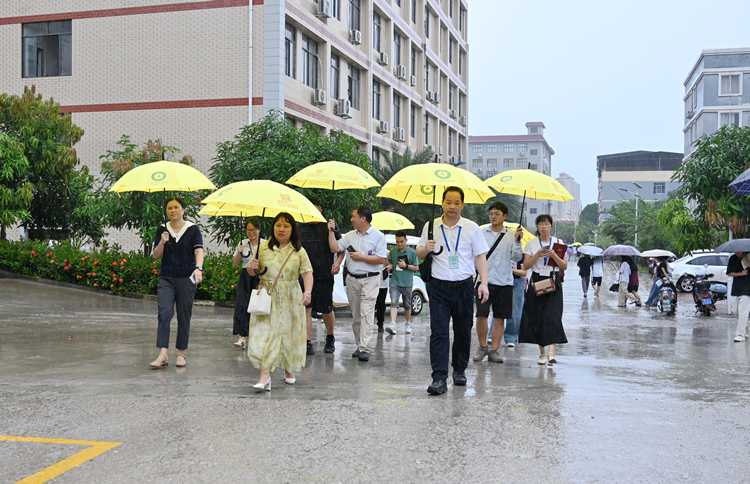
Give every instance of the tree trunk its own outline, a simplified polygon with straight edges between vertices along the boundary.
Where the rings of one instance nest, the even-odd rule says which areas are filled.
[[[7,240],[6,227],[4,226],[0,226],[0,240],[5,241]]]

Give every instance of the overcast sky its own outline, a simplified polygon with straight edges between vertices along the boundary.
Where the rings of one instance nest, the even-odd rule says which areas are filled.
[[[542,121],[546,124],[545,137],[556,154],[552,158],[552,176],[565,171],[581,184],[582,207],[597,200],[596,155],[641,150],[683,152],[683,83],[703,49],[750,47],[750,1],[634,0],[625,2],[576,0],[571,1],[469,0],[469,135],[525,134],[527,121]]]

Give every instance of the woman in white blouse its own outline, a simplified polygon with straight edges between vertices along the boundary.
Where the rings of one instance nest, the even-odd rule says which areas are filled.
[[[553,221],[551,215],[541,214],[536,219],[537,237],[529,241],[524,248],[524,269],[531,271],[529,276],[530,282],[527,289],[519,333],[519,343],[529,343],[536,344],[540,347],[539,365],[553,364],[557,362],[555,355],[555,345],[567,342],[562,322],[563,304],[562,279],[562,273],[567,267],[566,257],[560,258],[552,249],[556,243],[563,243],[558,239],[551,236]],[[556,291],[539,296],[536,295],[534,288],[535,283],[553,277]]]

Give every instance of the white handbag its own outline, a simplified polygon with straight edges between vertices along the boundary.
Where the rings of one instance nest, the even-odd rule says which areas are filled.
[[[292,250],[283,263],[270,289],[263,283],[259,283],[256,289],[251,292],[251,295],[247,310],[248,313],[258,315],[269,315],[270,313],[272,300],[271,294],[279,279],[287,262],[296,251]]]

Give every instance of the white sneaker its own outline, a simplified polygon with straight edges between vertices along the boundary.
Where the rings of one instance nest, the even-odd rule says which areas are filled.
[[[517,345],[514,343],[507,343],[506,346],[508,348],[513,348]]]
[[[738,336],[735,336],[733,341],[736,342],[742,342],[746,341],[746,339],[745,337],[741,335],[736,335]]]
[[[405,334],[411,334],[412,332],[412,328],[410,323],[408,322],[406,323],[404,328]]]
[[[391,334],[396,334],[396,326],[395,322],[392,321],[386,328],[386,331]]]

